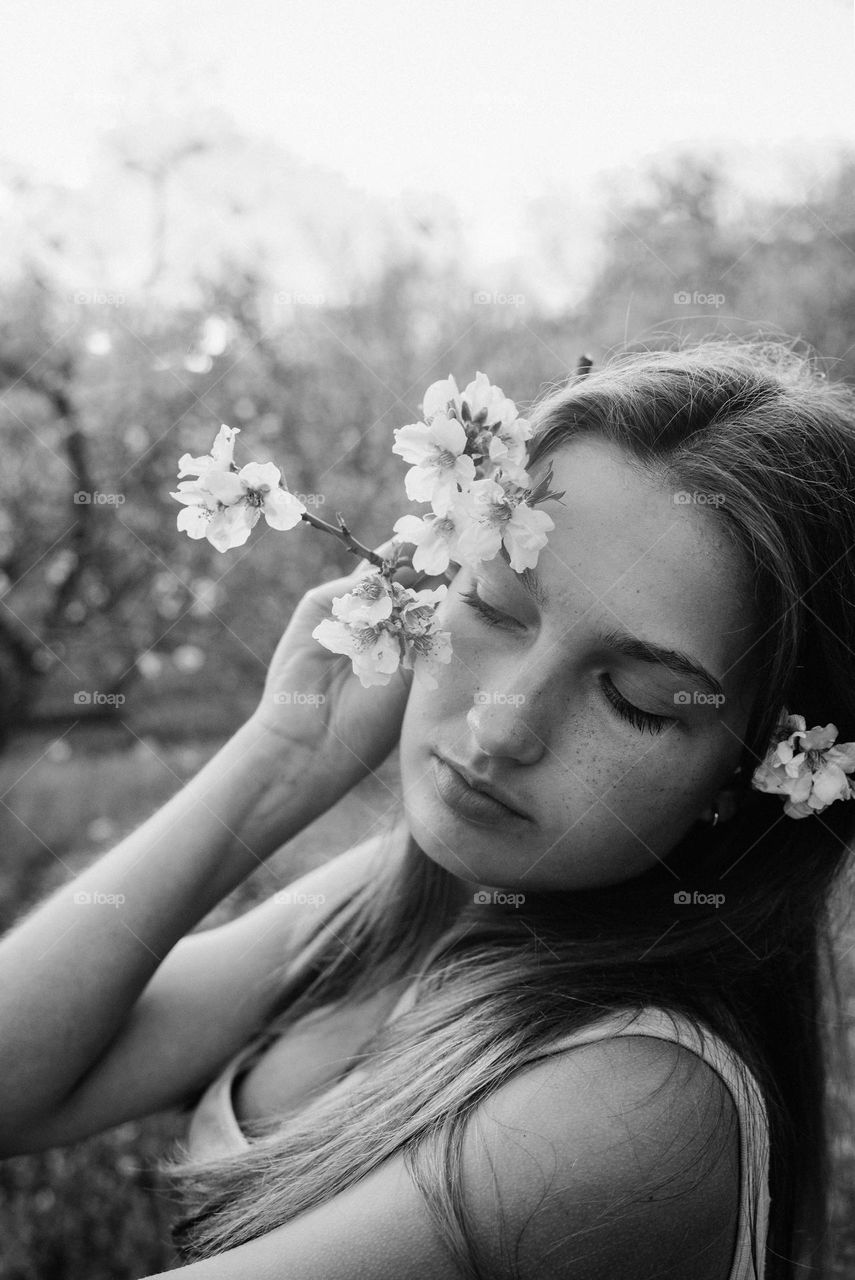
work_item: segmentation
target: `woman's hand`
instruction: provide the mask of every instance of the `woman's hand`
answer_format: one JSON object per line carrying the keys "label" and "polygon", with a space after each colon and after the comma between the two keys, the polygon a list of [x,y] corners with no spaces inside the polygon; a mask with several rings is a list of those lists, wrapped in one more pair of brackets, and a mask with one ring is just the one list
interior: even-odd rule
{"label": "woman's hand", "polygon": [[[367,774],[380,765],[397,743],[413,675],[412,671],[399,666],[387,685],[364,688],[353,671],[349,656],[333,654],[311,636],[316,626],[331,615],[333,598],[348,593],[374,566],[364,558],[352,573],[312,588],[302,597],[273,655],[261,700],[252,720],[274,731],[288,742],[310,750],[317,765],[305,785],[325,790],[329,808]],[[425,577],[407,565],[396,570],[393,578],[404,587],[433,588],[449,581],[456,566],[452,565],[447,576]],[[375,549],[384,558],[391,556],[396,544],[412,555],[413,545],[390,540]]]}

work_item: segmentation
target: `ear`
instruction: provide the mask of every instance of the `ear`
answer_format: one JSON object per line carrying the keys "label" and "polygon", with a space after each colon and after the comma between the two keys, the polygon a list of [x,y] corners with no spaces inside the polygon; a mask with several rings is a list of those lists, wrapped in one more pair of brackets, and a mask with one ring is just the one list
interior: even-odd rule
{"label": "ear", "polygon": [[[744,788],[730,786],[723,788],[716,793],[714,803],[719,815],[719,824],[734,818],[745,798]],[[703,821],[711,821],[713,816],[712,806],[708,806],[700,816]]]}

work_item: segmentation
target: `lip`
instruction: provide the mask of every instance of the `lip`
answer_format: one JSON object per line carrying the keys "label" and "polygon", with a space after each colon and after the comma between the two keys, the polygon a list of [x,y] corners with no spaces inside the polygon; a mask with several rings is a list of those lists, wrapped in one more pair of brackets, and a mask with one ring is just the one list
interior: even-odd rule
{"label": "lip", "polygon": [[519,810],[513,807],[503,791],[462,767],[434,754],[432,763],[434,782],[441,799],[456,812],[476,823],[492,826],[506,824],[511,821],[528,822],[528,818]]}

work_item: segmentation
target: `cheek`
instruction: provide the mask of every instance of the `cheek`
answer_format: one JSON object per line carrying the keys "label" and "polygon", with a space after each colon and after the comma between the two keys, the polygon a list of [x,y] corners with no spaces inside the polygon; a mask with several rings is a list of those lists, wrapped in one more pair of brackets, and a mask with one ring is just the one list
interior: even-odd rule
{"label": "cheek", "polygon": [[400,741],[400,756],[403,767],[439,744],[441,737],[441,726],[447,723],[454,700],[449,694],[447,676],[444,668],[437,673],[438,687],[434,690],[429,689],[414,678],[407,701],[401,726]]}
{"label": "cheek", "polygon": [[588,724],[588,731],[570,732],[550,756],[547,810],[551,826],[569,831],[566,844],[589,845],[605,857],[610,848],[631,849],[653,861],[666,855],[704,806],[708,790],[704,776],[687,766],[687,744],[682,735],[671,743],[651,746],[649,736],[643,742],[606,731],[602,725]]}
{"label": "cheek", "polygon": [[641,767],[627,779],[627,790],[620,798],[620,803],[608,801],[631,835],[650,849],[651,860],[666,858],[697,818],[706,800],[706,790],[698,781],[686,776],[686,758],[678,753],[669,753],[658,760],[656,769],[645,770]]}
{"label": "cheek", "polygon": [[[547,855],[537,862],[530,873],[521,876],[519,888],[568,890],[603,887],[624,882],[664,863],[696,816],[683,791],[661,782],[661,775],[645,786],[639,778],[633,783],[625,780],[613,789],[598,787],[602,800],[598,800],[577,781],[571,794],[564,802],[564,814],[554,812],[552,818],[563,832],[557,841],[550,840]],[[596,786],[597,780],[587,776],[585,781]]]}

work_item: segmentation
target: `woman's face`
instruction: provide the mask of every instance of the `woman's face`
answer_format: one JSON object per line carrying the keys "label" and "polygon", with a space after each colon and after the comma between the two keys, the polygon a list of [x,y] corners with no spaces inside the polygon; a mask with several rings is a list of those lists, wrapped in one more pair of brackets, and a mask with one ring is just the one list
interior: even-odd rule
{"label": "woman's face", "polygon": [[[551,500],[542,507],[556,522],[535,568],[544,595],[538,603],[502,556],[458,571],[437,616],[452,637],[453,661],[440,669],[436,691],[413,682],[403,721],[400,749],[404,807],[411,832],[425,854],[468,883],[525,891],[588,889],[625,881],[665,859],[732,774],[739,761],[756,682],[753,644],[758,635],[747,566],[724,534],[713,495],[677,493],[636,470],[615,446],[589,438],[572,441],[553,455],[553,488],[566,491],[562,503]],[[694,677],[620,649],[614,635],[619,632],[687,656],[719,682],[722,692],[712,692]],[[446,761],[502,791],[508,806],[478,813],[470,790]],[[497,616],[491,623],[463,597],[474,590]],[[638,709],[619,713],[621,699]]]}

